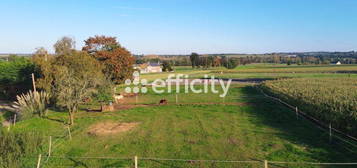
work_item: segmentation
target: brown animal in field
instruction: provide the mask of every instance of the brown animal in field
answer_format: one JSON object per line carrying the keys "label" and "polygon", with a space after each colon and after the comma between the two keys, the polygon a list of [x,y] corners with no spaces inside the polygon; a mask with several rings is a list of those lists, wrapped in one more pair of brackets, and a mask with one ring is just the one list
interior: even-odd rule
{"label": "brown animal in field", "polygon": [[166,105],[168,103],[166,99],[161,99],[159,103],[161,105]]}

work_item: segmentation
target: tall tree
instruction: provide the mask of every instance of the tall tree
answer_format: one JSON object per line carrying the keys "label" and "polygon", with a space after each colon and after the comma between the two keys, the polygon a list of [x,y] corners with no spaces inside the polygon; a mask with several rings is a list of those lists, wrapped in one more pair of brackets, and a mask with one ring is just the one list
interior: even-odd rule
{"label": "tall tree", "polygon": [[52,55],[48,54],[47,50],[42,47],[39,47],[35,52],[32,58],[32,62],[33,61],[35,65],[36,79],[36,87],[37,87],[44,90],[48,93],[52,93],[52,87],[53,77],[52,64],[54,60],[54,58]]}
{"label": "tall tree", "polygon": [[192,68],[199,67],[199,61],[200,63],[199,55],[198,54],[193,52],[190,56],[190,57]]}
{"label": "tall tree", "polygon": [[54,44],[55,51],[57,55],[59,55],[70,54],[73,49],[74,51],[75,47],[75,43],[74,39],[65,36],[63,37]]}
{"label": "tall tree", "polygon": [[236,68],[239,64],[240,63],[239,59],[234,58],[230,58],[226,56],[222,57],[222,65],[228,69],[232,69]]}
{"label": "tall tree", "polygon": [[103,71],[107,77],[111,79],[114,83],[122,83],[125,79],[130,78],[133,72],[133,65],[135,61],[135,57],[126,49],[120,45],[117,41],[115,37],[99,36],[94,36],[96,37],[91,37],[85,41],[85,45],[82,50],[87,52],[90,54],[104,65]]}
{"label": "tall tree", "polygon": [[86,98],[90,97],[97,91],[96,88],[101,85],[102,82],[106,80],[101,70],[101,66],[99,62],[85,52],[76,51],[72,51],[71,53],[63,55],[57,56],[55,61],[53,65],[53,76],[54,80],[53,84],[56,101],[57,105],[65,107],[68,111],[69,115],[69,122],[72,126],[74,123],[74,118],[75,114],[78,110],[79,104]]}

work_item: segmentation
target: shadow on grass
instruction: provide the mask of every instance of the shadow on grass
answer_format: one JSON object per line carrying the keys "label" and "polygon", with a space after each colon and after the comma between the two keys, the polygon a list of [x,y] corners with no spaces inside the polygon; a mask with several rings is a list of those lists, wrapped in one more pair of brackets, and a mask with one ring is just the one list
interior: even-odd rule
{"label": "shadow on grass", "polygon": [[81,161],[76,160],[72,158],[70,158],[68,159],[74,163],[73,167],[82,167],[89,168],[86,164]]}
{"label": "shadow on grass", "polygon": [[[250,95],[259,95],[261,93],[252,86],[248,86],[241,90],[243,94],[250,96],[249,101],[251,105],[251,109],[248,112],[255,115],[257,120],[252,122],[265,125],[283,133],[281,134],[273,134],[278,138],[286,140],[292,143],[284,144],[284,148],[279,150],[271,151],[265,156],[268,160],[275,161],[300,162],[357,162],[356,150],[347,150],[345,145],[340,143],[330,143],[328,133],[324,132],[305,119],[301,118],[301,117],[297,119],[295,112],[279,103],[275,102],[268,98],[258,98]],[[311,165],[294,165],[270,164],[274,167],[315,167]],[[336,165],[331,166],[325,165],[323,167],[336,167]],[[353,167],[345,165],[341,167]]]}
{"label": "shadow on grass", "polygon": [[43,118],[45,118],[45,119],[49,120],[60,123],[65,125],[66,123],[67,125],[67,122],[60,119],[55,118],[51,118],[47,116]]}

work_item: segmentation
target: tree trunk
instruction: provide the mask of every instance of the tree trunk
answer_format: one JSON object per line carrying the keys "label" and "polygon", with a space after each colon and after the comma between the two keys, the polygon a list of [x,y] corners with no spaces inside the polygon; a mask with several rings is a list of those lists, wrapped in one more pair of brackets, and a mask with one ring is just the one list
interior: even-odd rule
{"label": "tree trunk", "polygon": [[69,118],[69,125],[74,125],[74,116],[76,111],[77,113],[78,106],[79,105],[75,104],[71,106],[68,106]]}
{"label": "tree trunk", "polygon": [[69,125],[74,125],[74,112],[69,112]]}

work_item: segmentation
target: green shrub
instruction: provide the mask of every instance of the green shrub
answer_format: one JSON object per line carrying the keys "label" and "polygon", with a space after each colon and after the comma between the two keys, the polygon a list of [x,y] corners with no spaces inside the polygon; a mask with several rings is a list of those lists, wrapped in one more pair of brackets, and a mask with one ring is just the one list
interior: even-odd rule
{"label": "green shrub", "polygon": [[26,160],[28,160],[30,155],[35,155],[42,150],[41,147],[41,143],[45,141],[44,140],[43,136],[38,133],[31,132],[27,133],[19,133],[7,132],[3,130],[0,130],[0,168],[9,168],[26,167]]}
{"label": "green shrub", "polygon": [[0,90],[1,90],[0,94],[0,98],[7,99],[14,99],[16,95],[20,94],[24,92],[25,92],[31,88],[31,78],[30,74],[33,73],[34,69],[34,65],[31,63],[29,59],[22,57],[13,56],[9,61],[1,61],[0,64]]}
{"label": "green shrub", "polygon": [[162,65],[163,65],[163,69],[161,69],[165,72],[169,72],[173,71],[173,68],[172,68],[170,63],[168,61],[164,61]]}
{"label": "green shrub", "polygon": [[109,80],[105,80],[99,87],[98,85],[97,91],[94,95],[95,100],[99,102],[104,103],[112,102],[114,101],[113,97],[114,93],[114,89],[115,85],[110,81]]}
{"label": "green shrub", "polygon": [[236,68],[239,64],[239,60],[234,58],[222,58],[223,62],[223,66],[228,69],[232,69]]}

